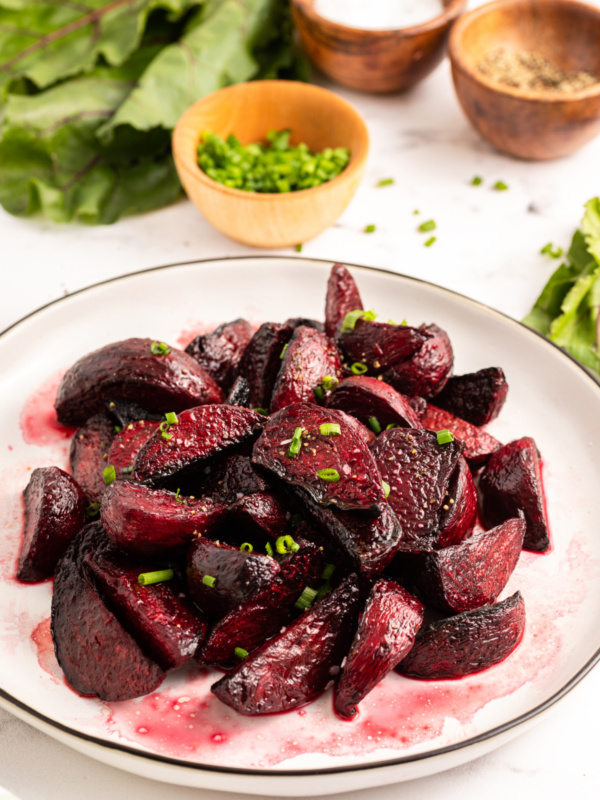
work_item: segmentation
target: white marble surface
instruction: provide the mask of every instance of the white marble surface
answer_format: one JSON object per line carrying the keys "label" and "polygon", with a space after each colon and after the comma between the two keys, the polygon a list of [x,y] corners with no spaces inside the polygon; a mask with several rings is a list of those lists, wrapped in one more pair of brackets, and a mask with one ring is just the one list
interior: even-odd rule
{"label": "white marble surface", "polygon": [[[556,264],[538,253],[549,240],[565,248],[582,215],[583,203],[600,192],[600,139],[566,160],[546,163],[518,162],[493,151],[469,128],[454,95],[447,62],[431,78],[407,95],[380,98],[340,91],[365,116],[372,138],[372,150],[365,179],[349,209],[335,226],[304,246],[303,255],[383,267],[447,286],[520,319],[527,311]],[[212,229],[184,199],[170,208],[120,222],[112,227],[56,226],[41,219],[19,220],[0,212],[0,229],[3,302],[0,306],[0,331],[43,304],[91,283],[146,267],[193,259],[250,254],[256,252],[233,242]],[[458,769],[411,783],[343,796],[357,800],[499,798],[598,798],[600,794],[600,761],[596,752],[600,734],[600,670],[596,669],[535,729],[489,755]],[[68,749],[0,710],[0,784],[24,800],[103,800],[107,797],[182,800],[227,795],[156,784],[99,764]],[[419,222],[432,218],[437,222],[436,244],[425,249],[426,235],[416,232]],[[491,187],[498,178],[510,185],[507,192],[495,192]],[[378,179],[394,177],[395,185],[376,189]],[[480,188],[469,185],[474,174],[485,178]],[[373,235],[361,232],[371,222],[378,227]]]}

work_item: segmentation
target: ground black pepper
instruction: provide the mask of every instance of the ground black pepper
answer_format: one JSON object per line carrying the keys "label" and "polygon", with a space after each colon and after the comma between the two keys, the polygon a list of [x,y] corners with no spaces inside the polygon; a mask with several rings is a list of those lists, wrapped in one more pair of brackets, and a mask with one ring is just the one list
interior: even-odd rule
{"label": "ground black pepper", "polygon": [[498,83],[526,90],[559,93],[572,93],[593,85],[599,81],[598,77],[586,72],[565,72],[538,53],[500,48],[489,53],[478,65],[479,71]]}

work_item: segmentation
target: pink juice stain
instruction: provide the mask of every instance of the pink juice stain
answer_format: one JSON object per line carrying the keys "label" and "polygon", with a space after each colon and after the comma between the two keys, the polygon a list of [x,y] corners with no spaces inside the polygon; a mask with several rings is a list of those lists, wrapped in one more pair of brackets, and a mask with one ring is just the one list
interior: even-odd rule
{"label": "pink juice stain", "polygon": [[62,425],[58,422],[54,408],[54,404],[58,387],[64,372],[62,370],[46,380],[26,401],[21,412],[19,421],[23,439],[27,444],[41,446],[62,445],[66,448],[76,428]]}
{"label": "pink juice stain", "polygon": [[61,684],[63,681],[63,674],[56,659],[50,626],[50,616],[41,621],[34,629],[31,634],[31,640],[35,648],[39,665],[42,670],[51,676],[52,681],[56,684]]}

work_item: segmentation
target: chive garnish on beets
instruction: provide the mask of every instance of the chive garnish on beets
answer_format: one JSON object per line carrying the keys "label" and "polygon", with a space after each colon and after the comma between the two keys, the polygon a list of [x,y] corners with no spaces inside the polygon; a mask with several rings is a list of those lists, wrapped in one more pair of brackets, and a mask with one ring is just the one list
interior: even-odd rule
{"label": "chive garnish on beets", "polygon": [[395,428],[399,426],[395,423],[391,423],[387,425],[385,430],[390,430]]}
{"label": "chive garnish on beets", "polygon": [[339,381],[336,377],[328,376],[324,376],[321,381],[322,388],[328,391],[335,389],[339,383]]}
{"label": "chive garnish on beets", "polygon": [[384,493],[384,497],[387,499],[389,495],[390,491],[390,485],[386,482],[382,480],[382,486]]}
{"label": "chive garnish on beets", "polygon": [[86,516],[91,517],[92,517],[96,516],[99,512],[100,508],[100,504],[98,503],[92,503],[86,507]]}
{"label": "chive garnish on beets", "polygon": [[268,556],[273,557],[273,550],[271,545],[268,541],[265,545],[265,550]]}
{"label": "chive garnish on beets", "polygon": [[421,232],[428,232],[436,229],[436,224],[434,220],[429,220],[423,223],[417,228]]}
{"label": "chive garnish on beets", "polygon": [[251,543],[245,542],[240,547],[240,551],[242,552],[246,552],[250,553],[253,552],[253,546]]}
{"label": "chive garnish on beets", "polygon": [[151,345],[151,353],[154,355],[164,356],[170,354],[171,350],[167,344],[163,342],[153,341]]}
{"label": "chive garnish on beets", "polygon": [[372,233],[376,231],[376,226],[373,224],[369,224],[365,226],[364,231],[366,233]]}
{"label": "chive garnish on beets", "polygon": [[131,474],[133,471],[133,465],[131,465],[121,468],[121,473],[124,474]]}
{"label": "chive garnish on beets", "polygon": [[312,587],[305,587],[297,601],[294,604],[297,609],[301,610],[305,610],[311,607],[316,597],[317,597],[318,591],[311,588]]}
{"label": "chive garnish on beets", "polygon": [[179,487],[176,491],[175,497],[176,501],[180,503],[184,503],[186,502],[186,498],[180,496],[180,489]]}
{"label": "chive garnish on beets", "polygon": [[260,407],[252,409],[257,413],[258,413],[262,415],[268,415],[268,409]]}
{"label": "chive garnish on beets", "polygon": [[336,423],[322,423],[320,426],[320,433],[324,436],[328,437],[341,435],[341,429],[340,424]]}
{"label": "chive garnish on beets", "polygon": [[120,433],[123,429],[123,427],[118,425],[115,425],[113,428],[113,432],[116,434]]}
{"label": "chive garnish on beets", "polygon": [[289,342],[288,344],[285,344],[282,350],[280,355],[280,359],[283,360],[284,357],[287,350],[289,346]]}
{"label": "chive garnish on beets", "polygon": [[373,416],[368,418],[368,423],[371,428],[374,432],[375,434],[379,434],[382,430],[381,426],[376,417]]}
{"label": "chive garnish on beets", "polygon": [[301,426],[295,429],[288,451],[288,457],[295,457],[300,451],[302,443],[301,439],[302,437],[302,433],[304,429]]}
{"label": "chive garnish on beets", "polygon": [[321,576],[322,580],[328,581],[332,576],[335,570],[336,566],[333,564],[326,564]]}
{"label": "chive garnish on beets", "polygon": [[366,311],[361,309],[357,309],[347,313],[342,324],[341,333],[344,334],[354,329],[359,319],[362,319],[366,321],[374,321],[379,316],[373,309]]}
{"label": "chive garnish on beets", "polygon": [[285,554],[297,552],[300,548],[300,546],[292,537],[288,535],[284,535],[277,538],[275,545],[276,551],[280,554]]}
{"label": "chive garnish on beets", "polygon": [[430,247],[436,242],[437,238],[438,237],[433,236],[429,238],[424,244],[425,247]]}
{"label": "chive garnish on beets", "polygon": [[171,426],[179,423],[177,416],[174,412],[167,412],[165,415],[165,420],[160,423],[159,428],[160,429],[162,438],[168,441],[172,439],[173,435],[168,432]]}
{"label": "chive garnish on beets", "polygon": [[389,185],[393,185],[395,182],[393,178],[387,178],[385,179],[378,180],[377,187],[384,187]]}
{"label": "chive garnish on beets", "polygon": [[171,425],[178,424],[178,420],[177,415],[173,412],[166,412],[165,417],[166,421]]}
{"label": "chive garnish on beets", "polygon": [[322,400],[324,398],[325,394],[323,388],[319,385],[313,388],[313,392],[315,396],[318,400]]}
{"label": "chive garnish on beets", "polygon": [[298,243],[295,248],[296,252],[302,252],[303,248],[303,244],[302,243]]}
{"label": "chive garnish on beets", "polygon": [[350,369],[353,374],[358,375],[363,375],[368,371],[368,367],[366,365],[359,362],[356,362],[351,365]]}
{"label": "chive garnish on beets", "polygon": [[471,185],[475,186],[479,186],[483,183],[483,179],[479,176],[474,176],[472,180],[471,181]]}
{"label": "chive garnish on beets", "polygon": [[332,468],[327,468],[316,471],[317,477],[327,482],[338,482],[340,479],[340,474],[336,469]]}
{"label": "chive garnish on beets", "polygon": [[447,429],[437,431],[437,440],[440,445],[453,442],[454,440],[453,434]]}
{"label": "chive garnish on beets", "polygon": [[331,592],[332,588],[331,584],[325,581],[319,589],[316,596],[315,600],[316,602],[320,601],[324,597]]}
{"label": "chive garnish on beets", "polygon": [[167,581],[171,580],[174,576],[174,571],[171,569],[164,569],[166,570],[161,570],[143,573],[138,576],[138,583],[143,586],[145,586]]}
{"label": "chive garnish on beets", "polygon": [[499,191],[505,191],[509,189],[508,185],[503,181],[499,180],[493,186],[494,190]]}
{"label": "chive garnish on beets", "polygon": [[204,575],[202,579],[202,583],[207,586],[211,588],[215,586],[216,582],[216,578],[212,576],[208,575]]}
{"label": "chive garnish on beets", "polygon": [[243,648],[239,647],[235,647],[234,652],[235,656],[241,660],[245,660],[248,656],[249,655],[248,651]]}
{"label": "chive garnish on beets", "polygon": [[104,480],[107,487],[116,480],[116,471],[114,465],[110,465],[104,468],[103,472]]}

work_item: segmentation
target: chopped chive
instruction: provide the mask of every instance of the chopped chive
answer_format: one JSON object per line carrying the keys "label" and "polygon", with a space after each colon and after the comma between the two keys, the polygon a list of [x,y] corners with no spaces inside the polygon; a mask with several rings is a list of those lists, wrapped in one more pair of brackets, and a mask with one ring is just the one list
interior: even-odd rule
{"label": "chopped chive", "polygon": [[322,423],[320,426],[320,433],[324,436],[336,436],[341,435],[341,428],[340,424],[336,423]]}
{"label": "chopped chive", "polygon": [[378,180],[377,187],[384,187],[389,185],[393,185],[395,182],[393,178],[387,178],[385,179]]}
{"label": "chopped chive", "polygon": [[444,429],[437,432],[437,438],[438,444],[445,444],[454,441],[453,435],[448,429]]}
{"label": "chopped chive", "polygon": [[202,583],[207,586],[211,588],[215,586],[216,582],[216,578],[212,576],[208,575],[204,575],[202,579]]}
{"label": "chopped chive", "polygon": [[324,390],[329,391],[334,389],[339,385],[339,381],[336,377],[332,376],[324,376],[321,381],[321,384]]}
{"label": "chopped chive", "polygon": [[260,407],[258,408],[254,408],[253,410],[257,413],[261,414],[262,415],[268,415],[268,409]]}
{"label": "chopped chive", "polygon": [[368,366],[359,362],[356,362],[351,365],[350,369],[353,374],[357,375],[361,375],[365,374],[368,370]]}
{"label": "chopped chive", "polygon": [[265,545],[265,550],[268,556],[273,557],[273,550],[271,545],[268,541]]}
{"label": "chopped chive", "polygon": [[161,570],[142,573],[138,576],[138,583],[143,586],[171,580],[174,576],[174,572],[173,569],[164,569],[166,570]]}
{"label": "chopped chive", "polygon": [[133,465],[129,465],[129,466],[124,467],[121,469],[121,473],[124,474],[131,474],[133,471]]}
{"label": "chopped chive", "polygon": [[305,587],[300,596],[295,603],[295,607],[300,610],[305,610],[311,607],[314,601],[317,596],[318,592],[310,587]]}
{"label": "chopped chive", "polygon": [[167,421],[160,422],[159,428],[162,438],[168,441],[172,439],[173,435],[168,432],[170,426]]}
{"label": "chopped chive", "polygon": [[549,243],[540,250],[540,254],[547,255],[552,259],[556,259],[560,258],[563,254],[563,249],[559,247],[554,248],[553,243]]}
{"label": "chopped chive", "polygon": [[114,465],[110,465],[104,468],[103,472],[104,480],[107,487],[116,480],[116,471]]}
{"label": "chopped chive", "polygon": [[177,415],[173,412],[167,412],[165,415],[166,422],[170,425],[178,424],[178,420]]}
{"label": "chopped chive", "polygon": [[340,474],[336,469],[332,468],[327,468],[316,471],[317,477],[327,482],[338,482],[340,479]]}
{"label": "chopped chive", "polygon": [[371,428],[374,432],[375,434],[379,434],[382,430],[381,426],[376,417],[373,416],[368,418],[368,423]]}
{"label": "chopped chive", "polygon": [[302,520],[302,516],[299,514],[295,514],[291,517],[290,521],[290,525],[293,529],[297,527],[301,524]]}
{"label": "chopped chive", "polygon": [[243,648],[239,647],[235,647],[234,652],[235,656],[241,660],[245,660],[248,656],[249,655],[248,651]]}
{"label": "chopped chive", "polygon": [[428,232],[436,229],[436,224],[434,220],[428,220],[419,225],[418,230],[421,232]]}
{"label": "chopped chive", "polygon": [[475,186],[479,186],[483,183],[483,179],[479,176],[474,176],[472,180],[471,181],[471,185]]}
{"label": "chopped chive", "polygon": [[384,497],[387,499],[389,495],[390,491],[390,485],[386,482],[382,480],[382,486],[384,493]]}
{"label": "chopped chive", "polygon": [[245,542],[240,547],[240,551],[242,552],[246,552],[250,553],[253,552],[253,546],[251,543]]}
{"label": "chopped chive", "polygon": [[98,503],[92,503],[86,507],[86,516],[91,517],[92,517],[96,516],[99,512],[100,508],[100,504]]}
{"label": "chopped chive", "polygon": [[296,252],[302,252],[303,248],[303,244],[302,243],[298,243],[295,248]]}
{"label": "chopped chive", "polygon": [[395,423],[391,423],[387,425],[385,430],[390,430],[395,428],[399,426]]}
{"label": "chopped chive", "polygon": [[505,191],[509,189],[509,186],[504,182],[500,180],[493,185],[494,190],[499,191]]}
{"label": "chopped chive", "polygon": [[313,392],[315,396],[318,400],[323,400],[323,399],[325,395],[323,388],[319,385],[313,388]]}
{"label": "chopped chive", "polygon": [[326,564],[321,577],[324,580],[329,580],[332,576],[337,566],[333,564]]}
{"label": "chopped chive", "polygon": [[280,355],[280,359],[283,360],[284,357],[287,350],[289,346],[289,343],[285,344],[282,350]]}
{"label": "chopped chive", "polygon": [[417,209],[414,209],[412,213],[414,214],[412,215],[419,215],[420,213],[421,212]]}
{"label": "chopped chive", "polygon": [[277,538],[275,545],[276,551],[280,554],[285,554],[297,552],[300,548],[300,545],[294,541],[292,537],[288,535],[284,535]]}
{"label": "chopped chive", "polygon": [[186,503],[186,498],[180,496],[180,489],[179,487],[176,491],[175,498],[179,503]]}
{"label": "chopped chive", "polygon": [[436,242],[437,238],[438,237],[433,236],[429,238],[424,244],[425,247],[430,247]]}
{"label": "chopped chive", "polygon": [[387,324],[392,325],[396,325],[395,321],[390,318],[390,319],[387,320]]}
{"label": "chopped chive", "polygon": [[123,427],[118,425],[115,425],[113,428],[113,432],[116,434],[120,433],[123,429]]}
{"label": "chopped chive", "polygon": [[302,441],[301,443],[302,434],[304,429],[301,427],[297,427],[294,432],[288,451],[288,457],[294,457],[300,452]]}
{"label": "chopped chive", "polygon": [[347,333],[355,328],[356,324],[359,319],[363,317],[365,312],[361,309],[357,309],[347,313],[344,318],[342,325],[341,332],[342,334]]}
{"label": "chopped chive", "polygon": [[402,319],[404,320],[400,323],[401,325],[402,326],[407,326],[407,324],[408,324],[406,319]]}
{"label": "chopped chive", "polygon": [[373,224],[367,224],[364,229],[364,233],[372,233],[376,231],[376,226]]}
{"label": "chopped chive", "polygon": [[319,589],[316,596],[315,600],[316,602],[320,601],[324,597],[331,592],[332,588],[331,584],[327,581],[327,582],[323,583]]}
{"label": "chopped chive", "polygon": [[171,348],[167,347],[169,346],[163,342],[153,341],[151,345],[151,353],[154,355],[164,356],[169,354],[171,352]]}

